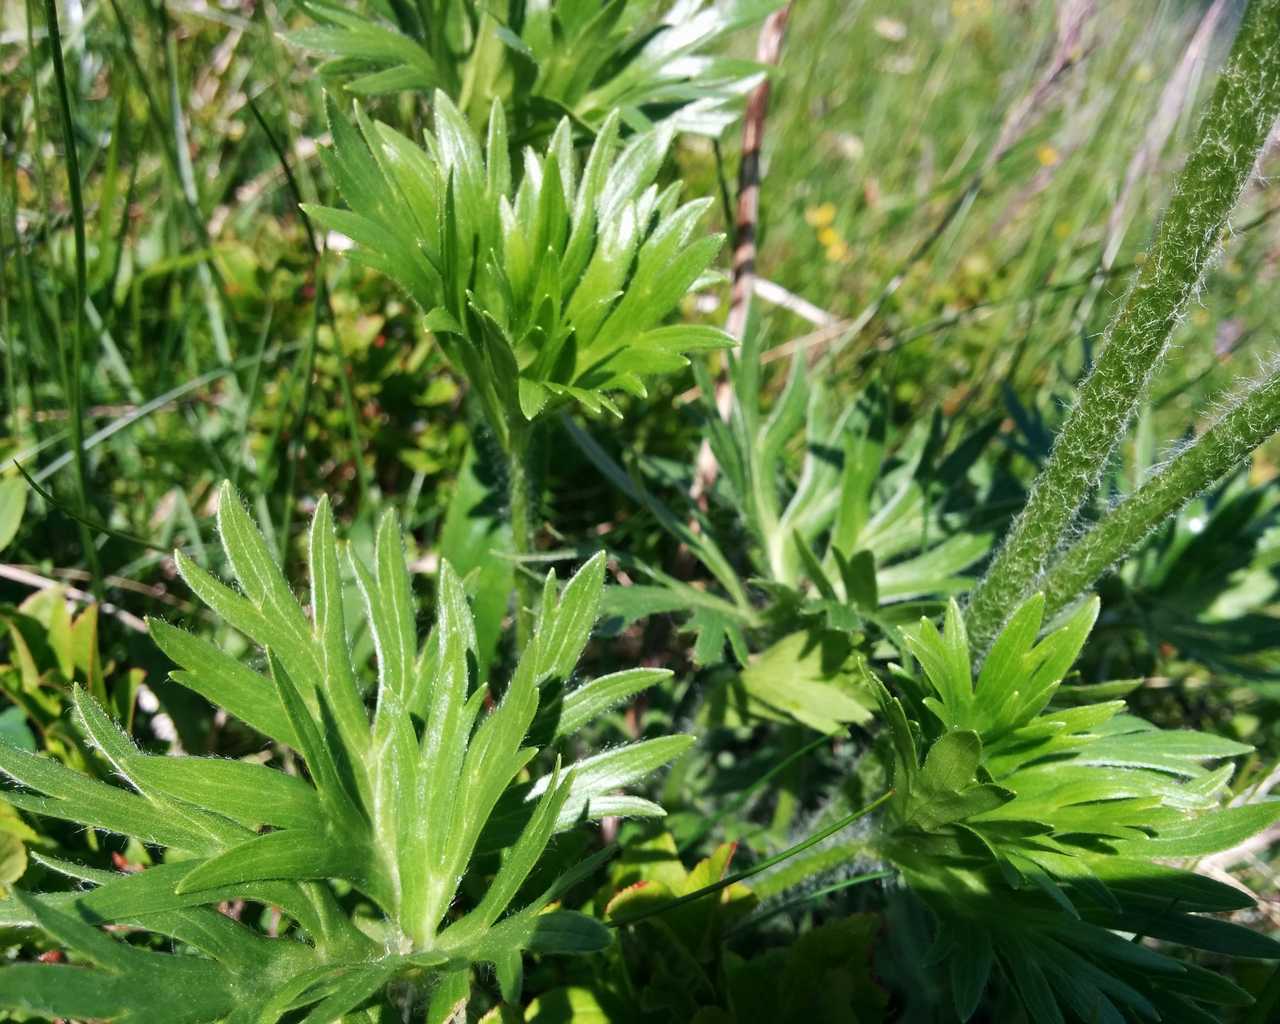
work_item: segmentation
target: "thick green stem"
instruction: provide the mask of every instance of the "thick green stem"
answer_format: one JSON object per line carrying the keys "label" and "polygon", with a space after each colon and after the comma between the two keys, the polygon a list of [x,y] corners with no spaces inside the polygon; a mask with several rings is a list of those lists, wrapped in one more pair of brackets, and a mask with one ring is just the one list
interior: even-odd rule
{"label": "thick green stem", "polygon": [[1280,370],[1275,371],[1218,420],[1211,428],[1074,544],[1050,569],[1043,579],[1047,616],[1056,613],[1085,591],[1104,572],[1140,544],[1147,534],[1191,499],[1241,463],[1263,442],[1280,430]]}
{"label": "thick green stem", "polygon": [[[536,505],[532,479],[531,452],[533,437],[533,426],[526,423],[511,429],[508,450],[508,511],[511,529],[513,551],[518,561],[534,553],[533,537],[534,531],[532,519]],[[523,653],[532,635],[537,591],[527,566],[518,562],[515,573],[516,599],[517,655]]]}
{"label": "thick green stem", "polygon": [[1252,0],[1198,131],[1192,151],[1176,182],[1173,197],[1139,273],[1106,332],[1102,353],[1057,439],[1052,452],[1008,538],[974,592],[967,611],[967,626],[976,648],[985,652],[1006,618],[1033,587],[1082,507],[1096,488],[1111,452],[1122,438],[1144,390],[1218,247],[1228,218],[1249,179],[1280,111],[1280,0]]}

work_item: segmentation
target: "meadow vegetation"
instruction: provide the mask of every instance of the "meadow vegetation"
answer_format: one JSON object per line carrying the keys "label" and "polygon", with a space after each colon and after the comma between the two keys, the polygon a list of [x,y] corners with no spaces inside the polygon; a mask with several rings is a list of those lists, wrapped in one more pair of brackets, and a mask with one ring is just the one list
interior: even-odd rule
{"label": "meadow vegetation", "polygon": [[1280,0],[806,0],[13,0],[0,20],[0,1020],[213,1024],[925,1022],[1273,1022],[1280,1013],[1280,490]]}

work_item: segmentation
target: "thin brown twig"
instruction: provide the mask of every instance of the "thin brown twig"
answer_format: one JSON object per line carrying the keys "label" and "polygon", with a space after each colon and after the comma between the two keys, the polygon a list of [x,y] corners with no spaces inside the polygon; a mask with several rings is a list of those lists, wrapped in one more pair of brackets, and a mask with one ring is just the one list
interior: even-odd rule
{"label": "thin brown twig", "polygon": [[[767,74],[749,95],[744,116],[742,156],[739,169],[737,207],[733,235],[734,247],[730,307],[725,329],[740,346],[744,336],[755,278],[761,178],[761,154],[771,86],[770,78]],[[779,63],[785,30],[793,4],[789,2],[766,19],[761,29],[757,47],[757,62],[769,68]],[[718,463],[705,438],[698,453],[690,496],[700,505],[705,504],[705,495],[718,475]],[[716,404],[719,415],[727,422],[732,408],[732,391],[725,371],[722,367],[716,383]]]}
{"label": "thin brown twig", "polygon": [[[761,177],[761,157],[771,84],[767,76],[749,93],[743,123],[743,150],[739,169],[737,211],[734,229],[734,246],[731,301],[726,329],[739,343],[743,338],[755,275]],[[776,66],[779,62],[784,35],[792,4],[788,3],[768,17],[762,27],[757,48],[757,62],[764,66]]]}
{"label": "thin brown twig", "polygon": [[[86,605],[100,604],[93,595],[74,587],[69,586],[12,565],[0,564],[0,577],[39,590],[43,590],[60,587],[67,598]],[[103,601],[100,606],[104,612],[113,616],[130,629],[142,633],[147,633],[147,627],[144,621],[131,613],[111,603]]]}

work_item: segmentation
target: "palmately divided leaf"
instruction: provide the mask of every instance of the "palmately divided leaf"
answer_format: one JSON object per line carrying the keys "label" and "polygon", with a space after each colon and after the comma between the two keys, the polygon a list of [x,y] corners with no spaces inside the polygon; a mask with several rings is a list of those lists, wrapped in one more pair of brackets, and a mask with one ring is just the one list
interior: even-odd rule
{"label": "palmately divided leaf", "polygon": [[[737,0],[684,0],[629,8],[621,3],[543,3],[491,9],[453,2],[433,7],[425,38],[411,29],[398,8],[371,4],[355,12],[332,0],[307,0],[299,5],[317,24],[287,33],[287,41],[321,59],[320,74],[354,94],[371,96],[413,90],[423,92],[463,80],[478,86],[469,110],[483,112],[490,103],[511,105],[529,135],[539,136],[548,125],[538,119],[528,125],[531,112],[550,110],[572,112],[576,122],[598,128],[608,117],[620,114],[634,127],[663,121],[690,133],[718,136],[739,118],[746,95],[764,74],[756,64],[715,52],[726,35],[756,23],[779,5],[778,0],[744,3]],[[448,44],[452,75],[443,72],[430,41]]]}
{"label": "palmately divided leaf", "polygon": [[1280,945],[1243,927],[1198,915],[1240,908],[1253,902],[1229,886],[1159,862],[1166,859],[1198,857],[1235,846],[1280,820],[1280,801],[1221,807],[1231,766],[1210,769],[1205,763],[1238,756],[1250,748],[1203,733],[1161,730],[1123,712],[1123,702],[1114,700],[1058,708],[1052,702],[1097,616],[1097,601],[1086,602],[1063,625],[1038,641],[1044,602],[1037,594],[1013,613],[969,691],[969,650],[953,604],[942,634],[927,621],[905,639],[928,681],[917,684],[937,718],[921,762],[900,702],[882,689],[880,697],[896,747],[895,796],[882,851],[938,917],[940,952],[951,959],[950,984],[961,1019],[974,1012],[989,977],[985,947],[1033,1020],[1157,1020],[1174,1008],[1188,1019],[1213,1019],[1209,1007],[1237,1002],[1235,986],[1215,985],[1191,967],[1114,934],[1133,933],[1229,956],[1275,957]]}
{"label": "palmately divided leaf", "polygon": [[[572,953],[598,950],[609,941],[608,929],[585,916],[546,907],[600,860],[590,856],[531,902],[521,896],[554,834],[603,815],[661,815],[661,807],[621,791],[679,756],[693,740],[679,734],[631,744],[540,774],[535,737],[556,741],[616,703],[667,676],[655,670],[626,671],[573,688],[570,678],[600,612],[605,555],[593,557],[564,586],[548,575],[539,619],[525,654],[506,688],[491,690],[473,675],[477,637],[461,581],[446,562],[440,567],[436,625],[421,643],[399,526],[389,515],[377,529],[374,570],[352,562],[376,652],[377,674],[369,707],[342,611],[346,590],[327,501],[319,502],[310,537],[312,609],[304,612],[234,490],[221,489],[218,526],[240,593],[180,556],[180,570],[201,597],[264,650],[270,676],[252,671],[207,642],[155,621],[156,639],[184,668],[176,677],[288,746],[294,755],[269,763],[155,755],[140,750],[90,695],[75,690],[76,726],[113,772],[136,792],[91,778],[60,763],[0,742],[0,770],[25,789],[5,795],[18,808],[106,829],[183,855],[126,876],[49,860],[48,866],[96,889],[0,901],[0,923],[37,925],[99,966],[24,965],[0,970],[0,1005],[79,1018],[115,1018],[127,1007],[130,1020],[257,1024],[294,1012],[300,1021],[329,1021],[357,1009],[406,971],[441,971],[451,999],[471,962],[493,963],[510,998],[518,997],[523,952]],[[208,905],[239,899],[277,907],[297,925],[286,938],[273,939],[216,912]],[[85,922],[140,926],[192,947],[198,954],[176,956],[135,949]],[[381,914],[382,942],[366,937],[336,901],[330,881],[354,888]],[[209,993],[164,1016],[140,991],[176,998],[189,983]],[[477,159],[458,121],[439,143],[466,160]],[[555,724],[533,727],[545,688]]]}
{"label": "palmately divided leaf", "polygon": [[448,95],[434,93],[434,129],[422,149],[384,125],[373,125],[357,113],[357,126],[330,106],[334,146],[328,162],[350,211],[307,206],[307,215],[358,243],[352,255],[394,278],[420,306],[450,359],[470,379],[500,437],[574,400],[593,412],[614,410],[609,391],[644,392],[641,378],[687,366],[684,354],[730,345],[728,336],[714,328],[665,328],[658,326],[713,261],[723,238],[695,235],[709,202],[698,200],[676,209],[674,189],[659,194],[654,183],[672,139],[669,127],[639,134],[617,151],[617,117],[608,119],[579,175],[568,121],[561,122],[544,154],[525,151],[520,181],[513,191],[501,105],[491,108],[487,151]]}

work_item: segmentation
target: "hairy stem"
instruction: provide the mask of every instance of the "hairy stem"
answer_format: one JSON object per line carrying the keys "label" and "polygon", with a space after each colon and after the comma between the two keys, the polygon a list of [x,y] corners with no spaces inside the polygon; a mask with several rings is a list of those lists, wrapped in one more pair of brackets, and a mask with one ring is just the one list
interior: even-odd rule
{"label": "hairy stem", "polygon": [[1109,456],[1124,434],[1142,394],[1219,245],[1229,215],[1239,199],[1280,111],[1280,0],[1252,0],[1198,131],[1193,149],[1176,182],[1173,197],[1140,270],[1106,332],[1103,351],[1056,440],[1049,461],[1033,485],[1028,502],[973,596],[967,610],[967,625],[976,649],[984,652],[1011,611],[1032,588],[1083,505],[1096,488]]}
{"label": "hairy stem", "polygon": [[1274,372],[1226,413],[1195,442],[1068,549],[1043,578],[1047,615],[1052,615],[1075,599],[1111,566],[1131,552],[1161,522],[1248,457],[1252,451],[1280,429],[1280,370]]}

